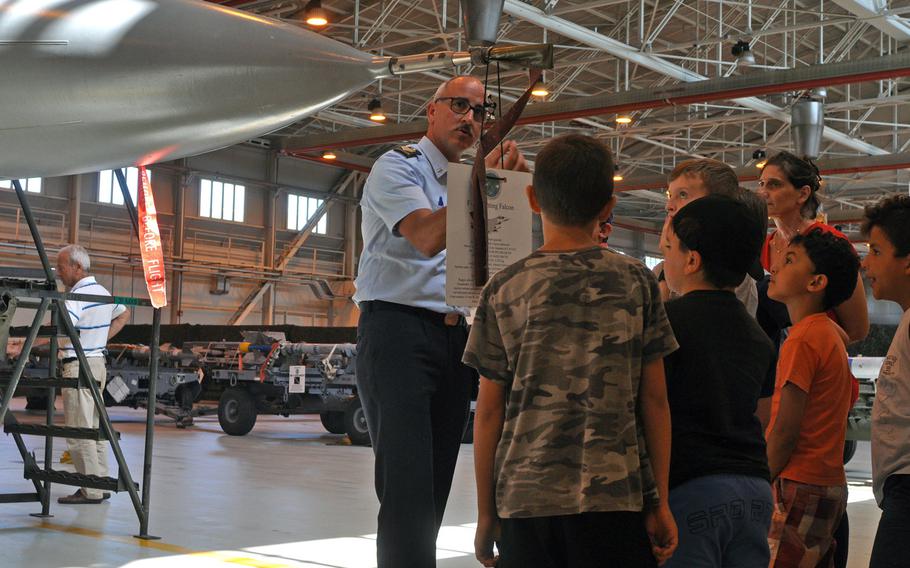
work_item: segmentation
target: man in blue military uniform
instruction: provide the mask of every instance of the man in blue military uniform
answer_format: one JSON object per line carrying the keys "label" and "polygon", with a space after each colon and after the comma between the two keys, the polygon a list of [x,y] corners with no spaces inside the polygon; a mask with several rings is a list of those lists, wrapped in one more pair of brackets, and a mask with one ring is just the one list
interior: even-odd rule
{"label": "man in blue military uniform", "polygon": [[[357,382],[375,454],[375,483],[379,503],[377,552],[379,568],[435,567],[435,541],[442,519],[469,410],[474,373],[461,362],[467,336],[465,321],[466,309],[445,304],[447,167],[477,142],[485,116],[484,85],[475,77],[460,76],[442,83],[427,107],[428,131],[415,146],[402,146],[386,153],[376,161],[365,185],[361,203],[364,247],[360,260],[354,298],[361,310],[358,331]],[[508,141],[486,158],[489,168],[528,169],[514,142]]]}

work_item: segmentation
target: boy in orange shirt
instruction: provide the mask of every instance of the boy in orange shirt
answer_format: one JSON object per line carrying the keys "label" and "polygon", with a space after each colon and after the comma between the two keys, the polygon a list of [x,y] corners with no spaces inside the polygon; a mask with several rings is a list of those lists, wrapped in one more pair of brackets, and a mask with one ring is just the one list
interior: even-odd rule
{"label": "boy in orange shirt", "polygon": [[793,239],[780,263],[772,268],[768,296],[786,305],[793,325],[780,351],[767,440],[768,461],[771,473],[774,509],[769,537],[772,567],[833,566],[834,543],[833,533],[846,507],[846,480],[842,460],[847,418],[851,402],[851,377],[845,345],[835,325],[824,313],[851,297],[857,282],[859,262],[849,242],[817,229]]}

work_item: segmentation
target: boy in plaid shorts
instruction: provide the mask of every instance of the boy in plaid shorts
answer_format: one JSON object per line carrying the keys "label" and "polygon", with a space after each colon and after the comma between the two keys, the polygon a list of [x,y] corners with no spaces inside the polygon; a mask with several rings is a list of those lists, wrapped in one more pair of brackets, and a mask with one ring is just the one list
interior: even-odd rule
{"label": "boy in plaid shorts", "polygon": [[768,461],[771,474],[774,508],[769,538],[772,567],[832,567],[835,548],[833,534],[846,508],[847,489],[842,459],[847,417],[851,403],[851,378],[845,345],[836,326],[824,313],[851,297],[857,282],[859,261],[849,242],[816,229],[792,239],[784,256],[772,270],[768,296],[786,304],[793,326],[780,351],[767,440]]}

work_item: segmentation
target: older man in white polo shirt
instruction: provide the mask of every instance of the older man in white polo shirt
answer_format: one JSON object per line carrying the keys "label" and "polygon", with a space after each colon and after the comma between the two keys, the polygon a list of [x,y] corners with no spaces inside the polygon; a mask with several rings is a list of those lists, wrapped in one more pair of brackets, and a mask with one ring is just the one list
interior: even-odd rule
{"label": "older man in white polo shirt", "polygon": [[[80,340],[92,375],[103,392],[106,379],[105,350],[108,340],[119,332],[129,319],[129,313],[126,307],[119,304],[66,300],[68,315],[79,333]],[[62,281],[68,292],[100,296],[110,296],[109,292],[90,274],[90,259],[86,250],[78,245],[70,245],[61,249],[57,257],[57,278]],[[108,476],[107,455],[107,442],[91,440],[67,439],[74,467],[78,473],[100,476]],[[98,411],[88,388],[63,389],[65,425],[69,427],[98,428]],[[95,489],[82,487],[71,495],[59,498],[57,502],[65,504],[98,504],[110,495]],[[74,378],[79,376],[79,365],[74,348],[68,339],[61,342],[63,369],[63,378]]]}

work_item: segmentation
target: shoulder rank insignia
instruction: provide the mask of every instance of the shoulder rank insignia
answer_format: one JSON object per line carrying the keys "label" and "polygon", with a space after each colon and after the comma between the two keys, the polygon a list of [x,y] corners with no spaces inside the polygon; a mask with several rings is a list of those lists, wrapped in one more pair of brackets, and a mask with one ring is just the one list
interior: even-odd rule
{"label": "shoulder rank insignia", "polygon": [[414,146],[410,145],[403,145],[394,148],[394,152],[395,151],[403,155],[407,158],[411,158],[416,157],[421,155],[421,151]]}

